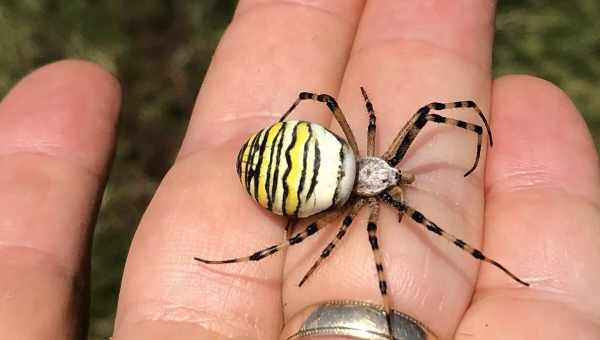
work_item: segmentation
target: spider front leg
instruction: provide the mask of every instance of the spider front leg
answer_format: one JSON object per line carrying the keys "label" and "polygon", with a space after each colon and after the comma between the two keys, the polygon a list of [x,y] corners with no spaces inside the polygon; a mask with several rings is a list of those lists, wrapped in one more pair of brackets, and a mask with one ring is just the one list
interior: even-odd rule
{"label": "spider front leg", "polygon": [[355,137],[346,119],[344,114],[334,98],[332,96],[325,94],[318,94],[307,92],[301,92],[298,97],[298,98],[279,120],[281,123],[292,112],[301,101],[306,100],[312,100],[325,103],[330,110],[342,129],[345,135],[347,140],[355,155],[359,155],[358,148]]}
{"label": "spider front leg", "polygon": [[301,287],[306,281],[314,272],[318,267],[323,260],[329,256],[336,246],[337,242],[341,240],[345,235],[349,227],[360,210],[364,205],[364,200],[359,200],[351,204],[351,208],[349,214],[344,218],[343,222],[338,231],[335,237],[326,247],[322,252],[319,258],[318,258],[299,283],[298,286]]}
{"label": "spider front leg", "polygon": [[367,156],[374,156],[375,152],[375,148],[376,126],[376,118],[373,106],[369,99],[365,90],[363,87],[360,87],[363,97],[365,101],[366,108],[369,114],[368,136],[367,149]]}
{"label": "spider front leg", "polygon": [[449,103],[431,103],[419,109],[395,138],[390,147],[382,157],[392,166],[396,166],[404,156],[417,135],[424,126],[429,121],[448,124],[471,131],[475,132],[478,138],[475,161],[473,165],[464,175],[465,177],[475,170],[478,164],[481,152],[483,128],[479,125],[473,124],[460,120],[449,118],[436,114],[428,113],[432,110],[442,110],[465,107],[475,110],[484,123],[486,129],[490,140],[490,146],[493,146],[492,134],[486,119],[479,107],[472,101],[458,101]]}
{"label": "spider front leg", "polygon": [[485,256],[480,250],[471,246],[464,241],[445,231],[427,218],[421,213],[405,204],[406,203],[394,200],[392,196],[387,193],[383,193],[381,196],[383,199],[401,212],[406,214],[416,222],[423,226],[428,230],[444,238],[463,250],[472,255],[476,259],[489,263],[493,265],[501,270],[517,282],[525,286],[529,286],[530,284],[522,280],[498,262]]}
{"label": "spider front leg", "polygon": [[[248,256],[223,260],[210,260],[194,257],[195,260],[207,264],[217,264],[234,263],[252,261],[259,261],[288,247],[300,243],[310,236],[315,234],[322,229],[321,223],[327,220],[328,214],[320,218],[316,221],[308,225],[303,231],[298,233],[292,237],[279,244],[268,247],[258,251]],[[288,223],[288,227],[294,227],[289,223],[295,223],[295,220]]]}

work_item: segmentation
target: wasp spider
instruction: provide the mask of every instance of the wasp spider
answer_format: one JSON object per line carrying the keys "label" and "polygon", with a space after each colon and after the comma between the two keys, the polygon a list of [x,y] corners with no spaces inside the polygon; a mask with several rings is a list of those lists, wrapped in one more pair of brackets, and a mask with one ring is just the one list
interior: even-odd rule
{"label": "wasp spider", "polygon": [[[492,146],[492,136],[486,119],[477,105],[472,101],[460,101],[448,103],[434,102],[420,108],[412,117],[396,137],[386,152],[380,157],[374,156],[375,144],[376,118],[374,110],[365,90],[361,87],[369,117],[367,153],[366,157],[360,157],[355,137],[335,99],[330,95],[301,92],[298,98],[277,123],[254,134],[243,144],[237,159],[237,172],[244,188],[261,206],[277,214],[289,217],[290,221],[324,212],[324,215],[284,242],[258,251],[246,257],[218,260],[194,259],[207,264],[218,264],[260,260],[288,247],[299,243],[318,232],[332,218],[347,212],[337,233],[299,283],[301,287],[324,259],[328,257],[341,239],[362,207],[368,206],[370,211],[367,228],[379,282],[379,288],[390,326],[392,308],[388,292],[377,236],[377,221],[381,201],[386,202],[398,211],[401,216],[406,215],[427,229],[451,242],[477,259],[494,265],[520,284],[530,286],[499,263],[485,256],[482,252],[442,229],[404,201],[402,185],[413,183],[414,176],[399,169],[398,165],[422,128],[429,122],[448,124],[473,132],[477,135],[476,157],[473,165],[463,176],[469,175],[477,167],[481,154],[483,128],[479,125],[446,117],[430,112],[463,107],[473,109],[483,121]],[[325,103],[340,125],[347,139],[343,140],[322,126],[307,121],[283,121],[302,100],[312,100]]]}

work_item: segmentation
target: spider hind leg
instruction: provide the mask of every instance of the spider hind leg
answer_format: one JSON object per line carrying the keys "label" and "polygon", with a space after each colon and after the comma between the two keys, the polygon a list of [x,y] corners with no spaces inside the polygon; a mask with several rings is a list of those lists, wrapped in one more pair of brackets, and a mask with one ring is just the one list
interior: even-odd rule
{"label": "spider hind leg", "polygon": [[359,200],[351,204],[351,209],[348,215],[344,219],[334,239],[330,241],[330,242],[322,252],[320,256],[314,263],[301,280],[297,286],[301,287],[315,271],[319,266],[323,260],[330,256],[332,252],[336,246],[337,242],[341,240],[345,235],[348,229],[352,223],[354,219],[364,204],[364,200]]}
{"label": "spider hind leg", "polygon": [[[282,242],[278,244],[259,250],[248,256],[221,260],[209,260],[197,257],[194,257],[195,260],[206,264],[216,264],[235,263],[251,261],[259,261],[280,251],[288,247],[302,242],[307,238],[315,234],[323,228],[322,222],[326,219],[326,215],[310,224],[302,231]],[[296,221],[290,221],[286,227],[291,228],[287,230],[290,231]]]}
{"label": "spider hind leg", "polygon": [[355,137],[345,117],[345,116],[334,97],[326,94],[318,94],[307,92],[301,92],[296,100],[280,119],[280,122],[284,121],[287,117],[297,106],[302,100],[311,100],[325,103],[342,129],[347,139],[348,143],[356,156],[360,155]]}

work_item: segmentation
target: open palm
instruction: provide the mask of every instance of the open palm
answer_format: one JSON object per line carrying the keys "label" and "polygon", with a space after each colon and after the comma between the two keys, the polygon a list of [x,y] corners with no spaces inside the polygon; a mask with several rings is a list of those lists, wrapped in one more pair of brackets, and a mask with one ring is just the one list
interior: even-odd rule
{"label": "open palm", "polygon": [[[600,183],[595,150],[583,120],[565,94],[546,81],[524,76],[508,76],[492,81],[490,69],[495,5],[490,1],[273,1],[241,0],[232,24],[224,35],[202,87],[179,156],[162,183],[139,225],[126,265],[115,325],[115,340],[148,339],[277,339],[284,323],[305,306],[336,298],[382,303],[367,235],[365,211],[358,215],[343,242],[301,289],[297,284],[335,232],[336,224],[288,251],[256,263],[208,266],[192,260],[198,256],[215,259],[243,256],[282,240],[284,220],[256,206],[243,190],[234,170],[237,153],[246,136],[275,122],[303,90],[335,95],[345,113],[363,154],[366,148],[368,118],[359,88],[366,87],[378,118],[377,155],[386,149],[397,132],[418,108],[433,101],[475,100],[489,117],[495,144],[477,170],[465,179],[462,174],[473,164],[475,136],[452,126],[426,126],[399,166],[417,176],[406,192],[406,201],[444,229],[484,251],[533,286],[526,289],[492,266],[482,264],[405,217],[400,224],[393,209],[381,209],[379,236],[393,307],[424,322],[442,339],[597,339],[600,335],[600,297],[593,292],[600,284]],[[0,291],[6,292],[0,306],[2,337],[13,339],[79,339],[85,322],[85,289],[91,225],[114,143],[119,91],[115,80],[94,65],[69,60],[44,67],[22,80],[0,104],[0,187],[0,250],[2,258]],[[324,106],[306,102],[294,112],[294,118],[316,122],[341,132]],[[453,118],[479,123],[473,113],[460,108],[446,113]]]}

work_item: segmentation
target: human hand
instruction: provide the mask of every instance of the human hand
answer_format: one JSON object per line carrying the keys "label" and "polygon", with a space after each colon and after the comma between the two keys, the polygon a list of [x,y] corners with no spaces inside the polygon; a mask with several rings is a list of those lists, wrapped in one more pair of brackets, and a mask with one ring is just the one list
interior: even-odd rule
{"label": "human hand", "polygon": [[[127,262],[113,339],[220,339],[224,336],[276,339],[284,322],[305,306],[336,298],[381,302],[363,212],[330,258],[301,289],[296,286],[336,228],[331,227],[287,252],[259,262],[210,267],[193,261],[193,257],[222,258],[242,256],[282,240],[283,220],[257,207],[244,192],[234,172],[235,157],[244,137],[275,122],[302,89],[335,94],[365,152],[367,117],[358,86],[366,86],[378,117],[378,154],[384,150],[417,107],[432,101],[474,100],[490,115],[495,144],[487,156],[485,182],[482,167],[464,180],[462,176],[474,157],[473,136],[453,127],[427,126],[400,166],[417,176],[405,199],[445,229],[476,246],[533,285],[523,289],[494,267],[481,265],[450,244],[427,233],[406,217],[400,225],[392,209],[382,209],[379,237],[394,307],[424,322],[442,339],[546,338],[596,338],[600,332],[594,321],[600,309],[592,292],[600,277],[597,157],[583,120],[566,96],[552,85],[530,77],[510,76],[492,82],[490,72],[494,9],[489,2],[371,2],[363,9],[362,2],[314,2],[309,5],[241,1],[233,23],[221,42],[198,98],[179,157],[161,185],[140,224]],[[112,145],[119,92],[113,80],[91,66],[73,62],[52,65],[23,80],[0,106],[6,165],[2,167],[2,242],[6,260],[4,290],[11,293],[4,302],[9,338],[20,338],[24,329],[34,334],[54,334],[56,339],[74,337],[83,322],[78,284],[85,275],[90,223]],[[327,125],[332,117],[321,105],[305,103],[293,116]],[[476,122],[471,112],[457,110],[447,116]]]}

